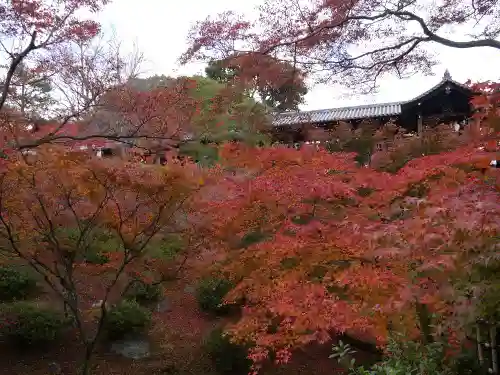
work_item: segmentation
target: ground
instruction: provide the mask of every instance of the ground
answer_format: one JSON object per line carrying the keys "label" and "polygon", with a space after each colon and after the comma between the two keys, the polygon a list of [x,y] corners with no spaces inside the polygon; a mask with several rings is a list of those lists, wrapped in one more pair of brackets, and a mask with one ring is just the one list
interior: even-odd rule
{"label": "ground", "polygon": [[[148,359],[133,361],[110,352],[109,345],[98,348],[94,363],[94,375],[175,375],[216,375],[210,360],[202,349],[203,340],[214,328],[226,322],[220,318],[214,318],[200,311],[195,300],[192,275],[186,273],[182,278],[166,285],[165,294],[171,307],[169,311],[153,314],[153,322],[149,335],[151,343],[151,355]],[[21,350],[0,343],[0,374],[19,375],[50,375],[51,363],[58,363],[64,375],[77,374],[78,364],[83,352],[75,338],[62,340],[58,345],[31,351]],[[291,364],[281,368],[274,368],[264,371],[262,375],[333,375],[341,372],[333,359],[328,359],[331,350],[331,344],[320,348],[313,348],[297,354]],[[85,284],[94,296],[99,293],[99,278],[91,281],[86,277]],[[43,294],[40,299],[50,298],[50,294]],[[361,354],[360,359],[366,359],[366,354]],[[94,301],[100,299],[96,296]],[[90,305],[90,300],[86,302]]]}

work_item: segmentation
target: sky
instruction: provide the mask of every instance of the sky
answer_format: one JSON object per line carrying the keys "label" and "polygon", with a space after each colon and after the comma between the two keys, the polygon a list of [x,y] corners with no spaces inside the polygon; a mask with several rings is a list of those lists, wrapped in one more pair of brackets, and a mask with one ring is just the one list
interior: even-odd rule
{"label": "sky", "polygon": [[[125,50],[132,50],[134,43],[144,55],[146,60],[143,70],[144,75],[164,74],[168,76],[201,74],[205,71],[203,64],[193,64],[184,67],[177,64],[177,59],[187,48],[186,37],[190,27],[195,22],[229,9],[251,15],[261,0],[246,0],[242,1],[228,0],[182,0],[178,1],[158,0],[115,0],[98,16],[106,32],[113,31],[122,42]],[[474,81],[499,80],[500,51],[486,48],[462,50],[432,44],[432,50],[438,54],[441,63],[434,68],[435,75],[428,77],[417,75],[407,79],[401,80],[396,77],[380,80],[380,90],[374,95],[343,98],[341,89],[332,85],[318,85],[310,87],[305,104],[301,106],[301,110],[312,110],[364,104],[390,102],[410,99],[424,92],[439,82],[447,68],[453,79],[462,83],[470,79]]]}

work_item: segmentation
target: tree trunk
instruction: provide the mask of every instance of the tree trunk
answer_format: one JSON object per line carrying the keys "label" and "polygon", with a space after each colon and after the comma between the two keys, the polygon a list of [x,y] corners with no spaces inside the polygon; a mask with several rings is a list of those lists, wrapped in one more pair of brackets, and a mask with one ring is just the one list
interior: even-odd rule
{"label": "tree trunk", "polygon": [[81,375],[90,375],[92,370],[91,368],[91,364],[94,348],[94,344],[93,342],[91,343],[87,343],[86,346],[85,355],[82,363],[81,370]]}
{"label": "tree trunk", "polygon": [[416,307],[417,315],[422,335],[423,342],[426,344],[434,343],[434,339],[432,335],[431,322],[430,315],[429,317],[429,312],[426,305],[416,302]]}

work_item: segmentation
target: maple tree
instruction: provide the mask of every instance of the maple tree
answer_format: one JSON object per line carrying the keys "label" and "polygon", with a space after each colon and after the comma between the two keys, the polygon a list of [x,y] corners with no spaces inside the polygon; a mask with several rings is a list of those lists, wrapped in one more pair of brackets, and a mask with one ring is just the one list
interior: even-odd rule
{"label": "maple tree", "polygon": [[374,152],[371,157],[370,166],[377,169],[388,171],[396,171],[414,158],[453,150],[470,143],[473,139],[470,128],[467,128],[460,132],[455,131],[449,124],[438,124],[435,126],[424,129],[421,134],[417,137],[413,134],[407,134],[404,130],[392,124],[386,124],[382,128],[377,130],[373,136],[374,140],[381,149]]}
{"label": "maple tree", "polygon": [[[69,136],[66,125],[75,122],[86,122],[89,112],[99,106],[102,96],[135,73],[140,58],[128,60],[122,55],[118,44],[111,40],[105,40],[98,23],[81,15],[99,11],[107,2],[94,1],[68,2],[48,1],[2,2],[0,10],[3,14],[0,26],[0,41],[3,47],[0,52],[6,63],[0,87],[0,113],[2,124],[2,132],[5,138],[3,145],[6,149],[21,150],[32,149],[43,143],[50,142],[61,142],[61,135]],[[37,110],[49,123],[50,132],[42,132],[44,137],[27,136],[25,129],[37,130],[41,122],[16,108],[18,76],[23,74],[22,69],[27,69],[32,75],[50,78],[51,88]],[[79,135],[73,132],[72,137],[84,140],[89,140],[89,132],[83,133],[80,128]],[[116,133],[108,130],[106,134],[116,139]],[[98,132],[97,136],[103,137],[103,132]]]}
{"label": "maple tree", "polygon": [[[191,199],[204,183],[202,171],[192,163],[166,167],[137,163],[134,158],[97,158],[91,149],[96,143],[101,148],[105,141],[159,152],[175,145],[190,130],[191,119],[199,113],[201,101],[192,96],[193,80],[181,79],[172,87],[141,91],[127,86],[126,81],[135,76],[140,54],[128,61],[120,52],[119,45],[105,40],[97,22],[85,19],[85,15],[100,10],[108,1],[85,0],[67,1],[0,1],[0,43],[8,64],[0,88],[0,148],[2,152],[0,163],[0,252],[4,261],[27,264],[42,277],[51,297],[72,318],[80,341],[84,346],[82,374],[91,373],[91,358],[102,335],[109,307],[121,301],[133,282],[159,283],[181,269],[190,255],[199,248],[204,239],[192,219]],[[53,89],[49,94],[53,102],[44,104],[40,110],[51,119],[45,124],[34,123],[26,114],[7,104],[13,97],[14,79],[24,65],[36,73],[50,74]],[[181,241],[183,253],[179,254],[171,247],[172,236]],[[225,106],[214,103],[214,113]],[[90,260],[97,254],[100,262]]]}
{"label": "maple tree", "polygon": [[[121,53],[120,43],[113,39],[107,41],[97,22],[80,17],[85,11],[98,12],[108,1],[59,2],[55,1],[34,1],[29,3],[21,2],[5,3],[0,10],[6,15],[2,18],[0,37],[5,46],[2,53],[8,62],[1,88],[0,110],[8,100],[12,98],[13,78],[23,64],[35,72],[42,72],[50,77],[53,90],[50,95],[53,102],[43,108],[45,117],[58,125],[39,139],[25,137],[15,140],[19,149],[30,149],[47,142],[82,141],[93,139],[106,139],[123,144],[134,145],[133,139],[143,140],[150,146],[167,148],[178,141],[189,129],[190,118],[200,109],[189,91],[193,86],[189,79],[179,82],[176,86],[143,93],[126,86],[126,82],[136,77],[143,57],[138,51],[127,57]],[[78,134],[71,134],[63,129],[72,121],[78,124]],[[12,50],[7,49],[6,40],[14,41]],[[22,131],[17,124],[15,129],[9,129],[10,133]],[[9,116],[14,116],[11,110]]]}
{"label": "maple tree", "polygon": [[[190,47],[183,56],[184,61],[193,59],[206,61],[232,59],[235,55],[239,60],[240,72],[255,66],[255,61],[265,60],[268,56],[292,64],[305,72],[314,73],[320,81],[334,82],[350,88],[357,87],[364,91],[375,89],[377,80],[388,73],[406,77],[417,70],[430,75],[431,67],[438,62],[426,47],[430,43],[440,44],[451,48],[468,49],[480,47],[500,48],[497,38],[500,32],[498,20],[498,3],[494,1],[479,3],[450,0],[435,4],[429,4],[423,1],[399,2],[365,0],[351,1],[337,0],[311,1],[266,0],[258,9],[255,19],[229,11],[196,23],[189,36]],[[463,40],[451,36],[446,32],[449,26],[463,26],[473,28]]]}
{"label": "maple tree", "polygon": [[[273,353],[277,362],[288,362],[292,350],[314,341],[327,342],[333,334],[345,333],[385,344],[389,331],[403,331],[410,337],[431,341],[436,333],[445,332],[453,343],[464,334],[464,321],[479,316],[480,292],[473,299],[457,291],[457,280],[467,279],[478,263],[492,262],[497,258],[500,213],[498,175],[492,168],[484,175],[480,172],[482,163],[491,160],[496,154],[479,149],[475,141],[452,150],[415,157],[393,174],[357,166],[354,153],[331,152],[306,146],[299,150],[283,147],[257,149],[233,144],[224,146],[222,165],[236,172],[234,176],[226,175],[220,186],[225,195],[206,200],[203,211],[212,217],[213,237],[219,239],[213,245],[225,257],[214,269],[229,273],[236,286],[227,296],[227,303],[243,302],[241,319],[227,328],[234,341],[252,343],[250,355],[257,367]],[[239,245],[244,238],[252,240],[242,249]],[[437,315],[431,323],[439,328],[435,332],[431,327],[430,315]]]}
{"label": "maple tree", "polygon": [[[361,165],[369,164],[374,150],[377,139],[375,135],[376,126],[368,121],[364,120],[355,130],[350,123],[341,122],[330,131],[323,132],[323,134],[319,139],[325,143],[325,147],[330,151],[334,152],[338,152],[342,151],[347,152],[353,152],[357,154],[356,161]],[[391,124],[385,124],[386,128]],[[317,139],[316,135],[313,139]]]}
{"label": "maple tree", "polygon": [[[178,254],[171,252],[169,246],[173,235],[182,238],[189,233],[190,242],[183,243],[188,248],[195,245],[196,234],[189,231],[193,228],[181,217],[189,213],[188,199],[199,184],[196,167],[188,174],[188,166],[164,168],[159,166],[125,162],[121,160],[104,160],[90,157],[86,153],[70,151],[61,146],[45,145],[38,148],[36,157],[28,163],[24,159],[14,160],[9,157],[9,162],[2,170],[0,192],[0,232],[2,238],[0,252],[9,259],[23,261],[41,275],[57,300],[61,301],[74,321],[81,340],[86,346],[84,374],[89,372],[88,366],[97,341],[101,335],[108,308],[122,299],[124,294],[134,281],[161,282],[166,275],[168,262],[173,262]],[[89,315],[92,304],[101,300],[98,312],[93,318]],[[106,261],[94,263],[88,258],[93,254],[100,254]]]}
{"label": "maple tree", "polygon": [[[42,73],[50,77],[52,88],[50,95],[51,103],[43,106],[44,116],[57,125],[40,137],[18,137],[19,126],[8,130],[10,139],[16,138],[17,148],[31,149],[48,142],[87,141],[93,140],[97,143],[107,140],[117,144],[144,149],[160,158],[165,151],[174,151],[194,135],[202,137],[199,133],[201,121],[194,123],[193,119],[202,117],[206,125],[220,122],[220,116],[229,117],[230,122],[245,122],[245,127],[250,128],[263,125],[264,121],[258,110],[248,110],[249,103],[245,103],[244,108],[237,108],[233,104],[242,102],[242,91],[235,87],[222,88],[210,98],[197,96],[197,87],[202,86],[199,78],[182,77],[172,80],[169,85],[160,85],[147,90],[136,85],[142,57],[138,50],[127,58],[121,52],[120,43],[112,38],[108,41],[95,21],[80,18],[81,11],[98,12],[108,1],[84,1],[59,4],[59,1],[29,1],[29,6],[21,2],[7,3],[0,8],[5,16],[2,20],[0,32],[2,43],[8,40],[15,40],[12,50],[8,50],[6,44],[1,52],[8,62],[1,88],[0,109],[9,101],[13,101],[13,79],[23,65],[36,73]],[[78,125],[78,132],[64,130],[73,122]],[[17,116],[17,123],[23,116],[18,116],[9,111],[10,118]]]}
{"label": "maple tree", "polygon": [[[99,24],[92,20],[82,18],[78,15],[83,11],[96,12],[109,1],[86,0],[69,2],[49,1],[1,1],[0,8],[2,19],[0,23],[0,39],[2,43],[2,53],[7,59],[8,63],[0,94],[0,109],[6,101],[11,83],[17,68],[22,62],[26,64],[30,61],[40,67],[45,62],[50,61],[56,52],[51,52],[58,47],[66,47],[72,43],[89,41],[99,33]],[[7,39],[16,43],[9,43],[13,48],[7,49]]]}

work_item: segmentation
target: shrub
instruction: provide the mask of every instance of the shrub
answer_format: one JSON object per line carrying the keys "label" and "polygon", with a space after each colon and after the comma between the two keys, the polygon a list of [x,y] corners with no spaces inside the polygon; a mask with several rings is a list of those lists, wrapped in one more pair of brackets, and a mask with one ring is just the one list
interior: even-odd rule
{"label": "shrub", "polygon": [[130,287],[125,294],[125,298],[129,300],[133,300],[142,305],[157,301],[161,298],[162,294],[162,286],[155,284],[149,284],[139,280],[137,280],[132,283]]}
{"label": "shrub", "polygon": [[479,375],[488,373],[477,364],[474,353],[468,352],[464,349],[457,355],[447,358],[445,354],[447,346],[444,342],[435,342],[428,344],[417,342],[390,339],[387,348],[387,355],[382,361],[369,368],[355,366],[355,361],[352,356],[356,352],[351,349],[349,345],[344,345],[341,341],[339,346],[334,346],[334,353],[329,357],[336,359],[344,368],[349,370],[349,375],[384,375],[391,374],[400,375],[406,374],[425,375],[429,374],[438,375],[460,375],[472,374]]}
{"label": "shrub", "polygon": [[97,251],[88,251],[85,255],[85,261],[88,263],[92,264],[101,265],[105,264],[109,262],[109,256],[105,253]]}
{"label": "shrub", "polygon": [[357,194],[362,197],[367,197],[371,195],[375,190],[371,188],[367,187],[359,187],[357,190]]}
{"label": "shrub", "polygon": [[223,335],[223,329],[218,328],[211,332],[204,344],[204,348],[212,361],[217,372],[223,375],[244,375],[248,374],[252,363],[250,359],[248,359],[248,347],[232,343],[227,335]]}
{"label": "shrub", "polygon": [[224,298],[231,289],[232,289],[233,285],[229,280],[221,278],[207,278],[209,279],[202,280],[198,286],[196,292],[196,299],[201,310],[219,315],[227,313],[230,307],[227,305],[223,305]]}
{"label": "shrub", "polygon": [[11,266],[2,266],[0,269],[0,301],[5,302],[26,299],[36,288],[36,279],[26,272],[21,271]]}
{"label": "shrub", "polygon": [[4,337],[16,344],[32,346],[53,342],[59,339],[64,330],[69,326],[69,320],[65,318],[61,312],[52,308],[45,306],[39,306],[34,303],[24,302],[15,302],[5,306],[3,310],[4,322],[1,329]]}
{"label": "shrub", "polygon": [[244,235],[236,246],[239,250],[240,249],[246,248],[266,240],[269,236],[268,233],[263,232],[259,229],[255,230],[250,231]]}
{"label": "shrub", "polygon": [[383,374],[390,371],[408,374],[412,373],[419,374],[452,375],[452,371],[448,366],[445,356],[445,345],[440,342],[436,342],[429,344],[424,344],[419,342],[407,341],[402,340],[398,341],[393,340],[389,342],[388,348],[389,356],[382,364],[374,366],[375,374]]}
{"label": "shrub", "polygon": [[424,198],[429,191],[429,187],[426,184],[422,183],[416,183],[416,184],[409,186],[407,191],[404,193],[408,196],[418,198]]}
{"label": "shrub", "polygon": [[151,321],[151,314],[148,310],[141,306],[136,301],[130,300],[123,300],[118,304],[109,309],[106,318],[104,327],[109,339],[119,339],[129,334],[135,334],[140,333],[147,329]]}

